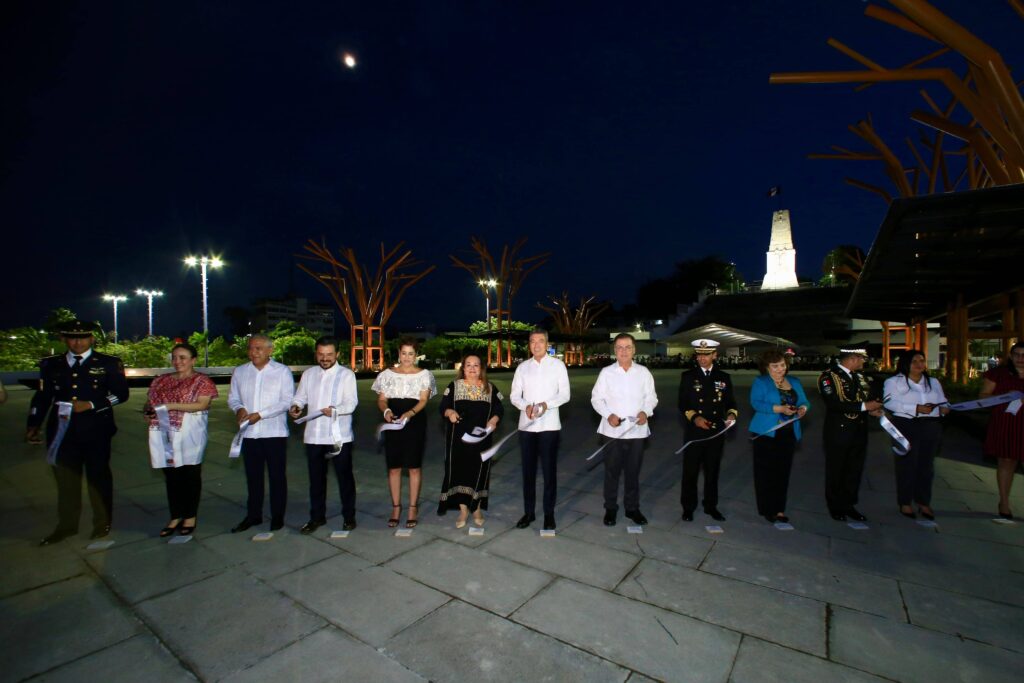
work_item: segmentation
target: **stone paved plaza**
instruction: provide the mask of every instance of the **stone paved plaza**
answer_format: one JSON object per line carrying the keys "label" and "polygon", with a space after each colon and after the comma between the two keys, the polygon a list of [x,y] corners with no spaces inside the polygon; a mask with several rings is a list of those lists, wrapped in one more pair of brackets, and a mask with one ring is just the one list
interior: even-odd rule
{"label": "stone paved plaza", "polygon": [[[822,495],[821,403],[814,394],[790,488],[791,531],[779,531],[756,515],[747,433],[750,374],[736,374],[743,426],[727,442],[721,480],[724,534],[710,534],[700,511],[693,523],[681,522],[679,500],[681,425],[675,413],[678,371],[656,371],[660,400],[642,472],[641,507],[651,522],[640,535],[602,525],[601,466],[591,471],[584,459],[598,444],[589,398],[596,371],[572,371],[573,401],[563,412],[556,538],[513,527],[522,512],[518,449],[509,447],[493,469],[490,510],[482,537],[454,529],[454,515],[435,516],[442,461],[440,419],[430,431],[420,526],[408,538],[396,538],[384,523],[390,512],[383,461],[371,438],[378,416],[367,380],[361,380],[356,451],[359,527],[346,539],[329,540],[327,528],[308,538],[297,531],[308,518],[305,463],[298,429],[290,438],[288,526],[267,543],[227,531],[244,516],[245,473],[226,456],[234,424],[226,405],[226,385],[213,407],[197,536],[186,544],[170,545],[156,537],[167,518],[162,476],[150,469],[141,413],[145,390],[133,388],[131,402],[116,409],[120,432],[114,441],[115,501],[113,547],[88,551],[89,510],[83,515],[82,536],[44,549],[35,545],[55,524],[55,488],[42,451],[21,441],[30,392],[15,387],[1,412],[4,446],[0,469],[0,640],[3,681],[566,681],[867,682],[1020,681],[1024,673],[1024,525],[992,523],[996,500],[993,467],[980,461],[978,441],[947,428],[934,488],[938,528],[926,528],[897,514],[891,458],[883,432],[873,430],[860,508],[869,517],[868,530],[855,530],[828,517]],[[1017,478],[1013,508],[1024,516],[1024,483]],[[330,511],[339,513],[336,487],[330,486]],[[511,375],[493,378],[505,390]]]}

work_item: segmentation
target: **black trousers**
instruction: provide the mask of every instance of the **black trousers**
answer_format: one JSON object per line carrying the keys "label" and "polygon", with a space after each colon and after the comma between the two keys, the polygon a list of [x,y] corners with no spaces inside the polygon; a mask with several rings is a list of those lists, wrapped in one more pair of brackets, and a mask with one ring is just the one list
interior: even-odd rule
{"label": "black trousers", "polygon": [[249,438],[243,439],[242,454],[245,468],[248,490],[247,513],[249,521],[254,524],[261,522],[264,500],[264,468],[269,475],[270,505],[272,522],[283,521],[287,499],[286,472],[286,460],[287,436],[256,439]]}
{"label": "black trousers", "polygon": [[934,469],[934,459],[942,437],[942,428],[939,420],[935,418],[922,418],[910,419],[894,416],[890,419],[896,427],[910,441],[911,447],[905,456],[894,455],[894,459],[898,506],[909,505],[913,502],[930,507]]}
{"label": "black trousers", "polygon": [[868,431],[866,422],[827,418],[824,426],[825,474],[826,500],[830,513],[844,514],[858,502],[859,488],[865,461]]}
{"label": "black trousers", "polygon": [[646,438],[636,439],[615,439],[605,448],[604,462],[605,466],[604,487],[605,510],[617,511],[618,507],[617,502],[620,474],[625,471],[624,494],[624,506],[627,511],[639,510],[639,474],[643,460],[643,451]]}
{"label": "black trousers", "polygon": [[757,509],[760,515],[773,517],[780,513],[784,513],[786,508],[788,488],[796,441],[792,424],[773,432],[774,437],[762,436],[753,441],[753,476]]}
{"label": "black trousers", "polygon": [[537,432],[519,431],[523,485],[524,513],[535,514],[536,502],[536,481],[538,458],[540,462],[544,481],[543,510],[545,515],[553,515],[556,500],[557,486],[557,452],[560,434],[558,430]]}
{"label": "black trousers", "polygon": [[326,519],[326,501],[328,470],[332,462],[338,485],[342,508],[342,515],[346,521],[353,520],[355,516],[356,485],[353,472],[352,451],[353,443],[344,443],[338,455],[329,456],[329,452],[334,449],[333,445],[305,444],[309,477],[310,521],[321,521]]}
{"label": "black trousers", "polygon": [[[718,507],[718,483],[721,459],[724,446],[724,436],[719,438],[689,446],[683,453],[682,479],[680,501],[684,511],[692,512],[697,506],[697,485],[700,469],[704,470],[703,505],[705,509]],[[687,438],[707,438],[699,433],[704,432],[708,436],[712,436],[715,432],[711,430],[698,430],[689,434]]]}
{"label": "black trousers", "polygon": [[164,477],[171,519],[187,519],[196,517],[202,488],[201,464],[176,467],[167,467],[162,469]]}
{"label": "black trousers", "polygon": [[53,470],[58,488],[58,526],[60,530],[72,533],[77,533],[81,512],[82,473],[84,468],[92,512],[92,522],[94,530],[111,525],[113,488],[112,475],[110,467],[111,440],[108,436],[92,439],[78,439],[69,434],[61,443]]}

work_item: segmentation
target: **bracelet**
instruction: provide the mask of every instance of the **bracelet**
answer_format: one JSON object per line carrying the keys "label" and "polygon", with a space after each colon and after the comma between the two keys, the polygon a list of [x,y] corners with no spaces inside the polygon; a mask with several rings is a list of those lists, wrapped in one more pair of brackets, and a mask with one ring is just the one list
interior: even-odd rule
{"label": "bracelet", "polygon": [[392,410],[390,408],[386,408],[383,413],[384,417],[385,416],[389,413],[391,413],[393,414]]}

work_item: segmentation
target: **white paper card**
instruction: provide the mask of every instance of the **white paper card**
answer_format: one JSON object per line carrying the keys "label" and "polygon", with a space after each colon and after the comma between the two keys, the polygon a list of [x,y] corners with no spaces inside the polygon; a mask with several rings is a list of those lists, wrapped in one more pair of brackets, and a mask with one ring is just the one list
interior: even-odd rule
{"label": "white paper card", "polygon": [[271,540],[274,536],[274,532],[263,532],[257,534],[253,536],[251,540],[255,542],[263,542]]}
{"label": "white paper card", "polygon": [[643,534],[643,527],[640,525],[631,525],[627,527],[627,532],[631,534]]}
{"label": "white paper card", "polygon": [[992,520],[994,523],[1008,525],[1012,525],[1016,523],[1012,520],[1009,520],[1001,517],[999,518],[993,518]]}
{"label": "white paper card", "polygon": [[1016,415],[1022,406],[1022,399],[1016,399],[1008,404],[1005,412],[1012,415]]}
{"label": "white paper card", "polygon": [[485,533],[485,529],[482,527],[470,526],[468,531],[468,535],[473,536],[483,536]]}
{"label": "white paper card", "polygon": [[95,551],[105,550],[109,548],[115,544],[115,541],[111,540],[107,540],[105,541],[98,541],[88,544],[85,549]]}
{"label": "white paper card", "polygon": [[413,529],[397,529],[394,534],[395,537],[409,537],[413,535]]}
{"label": "white paper card", "polygon": [[716,525],[708,525],[704,527],[708,533],[715,534],[720,534],[724,533],[724,529],[720,526]]}
{"label": "white paper card", "polygon": [[938,525],[934,520],[924,520],[917,520],[917,525],[927,528],[936,528]]}
{"label": "white paper card", "polygon": [[794,527],[792,524],[783,522],[775,522],[773,526],[778,530],[783,531],[793,531]]}
{"label": "white paper card", "polygon": [[867,530],[870,528],[865,523],[857,521],[850,521],[847,526],[852,529],[857,530]]}
{"label": "white paper card", "polygon": [[167,544],[182,544],[187,543],[192,540],[193,536],[189,535],[184,536],[178,535],[169,540]]}
{"label": "white paper card", "polygon": [[335,539],[339,539],[348,538],[350,531],[348,530],[333,530],[328,538]]}
{"label": "white paper card", "polygon": [[541,529],[538,534],[542,537],[556,537],[556,531],[552,529],[551,530]]}

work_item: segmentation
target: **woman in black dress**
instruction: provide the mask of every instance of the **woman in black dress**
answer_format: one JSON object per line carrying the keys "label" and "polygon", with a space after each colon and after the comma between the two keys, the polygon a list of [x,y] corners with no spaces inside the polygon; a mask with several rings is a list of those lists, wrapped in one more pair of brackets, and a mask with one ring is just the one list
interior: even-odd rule
{"label": "woman in black dress", "polygon": [[408,421],[403,428],[384,432],[388,480],[392,504],[392,512],[387,525],[393,528],[399,524],[402,468],[409,469],[409,511],[406,524],[406,528],[414,528],[418,522],[418,501],[421,484],[421,471],[426,435],[426,417],[421,413],[430,397],[437,395],[434,376],[427,370],[416,367],[417,350],[415,340],[404,338],[399,341],[399,365],[380,372],[371,388],[378,394],[378,408],[382,411],[384,421],[390,423],[404,419]]}
{"label": "woman in black dress", "polygon": [[448,385],[443,395],[440,408],[442,416],[447,420],[445,466],[438,514],[443,515],[450,509],[459,508],[460,514],[456,522],[456,528],[465,528],[469,513],[473,512],[473,521],[476,526],[484,526],[483,512],[488,506],[488,491],[491,460],[481,461],[480,453],[491,446],[491,435],[477,443],[467,443],[461,440],[464,434],[472,434],[476,427],[494,429],[503,415],[502,395],[486,378],[486,371],[478,355],[467,355],[463,360],[456,380]]}

